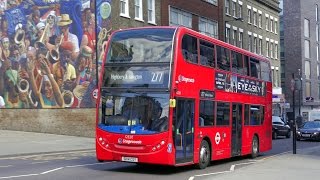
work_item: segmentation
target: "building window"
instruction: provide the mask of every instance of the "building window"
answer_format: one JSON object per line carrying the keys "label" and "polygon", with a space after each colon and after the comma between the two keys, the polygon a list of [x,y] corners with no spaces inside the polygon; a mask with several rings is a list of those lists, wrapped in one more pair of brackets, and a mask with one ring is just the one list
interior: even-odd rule
{"label": "building window", "polygon": [[258,48],[258,54],[260,54],[261,56],[262,52],[262,39],[259,39]]}
{"label": "building window", "polygon": [[276,20],[274,23],[274,33],[277,34],[278,30],[277,32],[278,22]]}
{"label": "building window", "polygon": [[229,43],[230,43],[230,28],[226,27],[226,32],[225,37],[226,35],[225,39],[226,37],[226,42]]}
{"label": "building window", "polygon": [[239,41],[238,45],[241,49],[243,46],[243,32],[239,32]]}
{"label": "building window", "polygon": [[275,55],[274,56],[275,59],[278,59],[278,44],[275,44],[274,49],[275,54],[274,52]]}
{"label": "building window", "polygon": [[316,50],[316,56],[318,62],[319,60],[319,45],[317,43]]}
{"label": "building window", "polygon": [[258,19],[258,24],[259,28],[262,28],[262,14],[259,14]]}
{"label": "building window", "polygon": [[120,0],[120,16],[129,17],[129,9],[128,0]]}
{"label": "building window", "polygon": [[236,17],[236,2],[233,1],[232,4],[232,11],[233,17]]}
{"label": "building window", "polygon": [[252,21],[251,20],[251,9],[248,9],[248,23],[252,24],[251,23]]}
{"label": "building window", "polygon": [[310,37],[309,24],[309,20],[308,19],[304,19],[304,35],[307,39],[308,38]]}
{"label": "building window", "polygon": [[148,0],[148,23],[150,23],[155,24],[156,23],[155,20],[155,0]]}
{"label": "building window", "polygon": [[218,38],[218,23],[214,21],[209,20],[205,18],[200,18],[199,21],[199,32],[215,38]]}
{"label": "building window", "polygon": [[311,97],[311,82],[308,82],[308,80],[305,84],[305,88],[306,92],[305,90],[305,96],[307,97]]}
{"label": "building window", "polygon": [[242,5],[239,4],[238,9],[238,18],[242,18]]}
{"label": "building window", "polygon": [[266,41],[266,56],[269,57],[269,41]]}
{"label": "building window", "polygon": [[230,15],[230,0],[225,0],[225,13],[228,15]]}
{"label": "building window", "polygon": [[251,51],[252,53],[252,39],[251,35],[249,35],[248,40],[248,51]]}
{"label": "building window", "polygon": [[266,17],[266,23],[265,21],[266,26],[266,30],[269,31],[269,18]]}
{"label": "building window", "polygon": [[274,20],[270,19],[270,31],[273,32],[273,21]]}
{"label": "building window", "polygon": [[237,44],[237,37],[236,39],[237,31],[235,30],[233,30],[232,39],[233,42],[231,43],[236,46]]}
{"label": "building window", "polygon": [[253,23],[256,27],[257,25],[257,13],[255,12],[253,12]]}
{"label": "building window", "polygon": [[274,57],[273,54],[273,43],[270,43],[270,57],[273,58]]}
{"label": "building window", "polygon": [[142,4],[142,0],[135,0],[135,19],[140,20],[144,19],[142,17],[142,11],[143,9]]}
{"label": "building window", "polygon": [[319,80],[319,74],[320,76],[319,71],[319,64],[317,64],[317,77]]}
{"label": "building window", "polygon": [[276,67],[275,80],[275,84],[274,82],[275,87],[278,87],[279,85],[278,81],[279,83],[279,74],[278,67]]}
{"label": "building window", "polygon": [[170,26],[176,26],[181,25],[190,28],[192,28],[192,14],[187,12],[183,11],[170,7]]}
{"label": "building window", "polygon": [[254,37],[253,44],[253,52],[256,53],[257,53],[257,37]]}
{"label": "building window", "polygon": [[318,4],[316,4],[316,21],[319,21],[318,8]]}
{"label": "building window", "polygon": [[305,58],[310,58],[310,41],[309,40],[305,40],[305,48],[304,46],[305,52]]}
{"label": "building window", "polygon": [[319,24],[316,24],[316,41],[319,41]]}
{"label": "building window", "polygon": [[306,79],[310,79],[310,73],[311,75],[310,68],[311,68],[310,65],[310,61],[305,61],[305,75]]}

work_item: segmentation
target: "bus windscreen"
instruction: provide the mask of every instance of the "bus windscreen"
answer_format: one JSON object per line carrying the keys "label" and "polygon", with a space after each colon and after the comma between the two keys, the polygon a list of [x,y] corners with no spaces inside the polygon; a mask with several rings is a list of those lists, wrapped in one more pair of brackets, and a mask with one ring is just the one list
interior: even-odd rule
{"label": "bus windscreen", "polygon": [[135,63],[158,62],[170,62],[171,59],[172,45],[175,29],[171,28],[151,28],[147,29],[141,29],[126,31],[119,31],[112,37],[108,52],[107,63]]}

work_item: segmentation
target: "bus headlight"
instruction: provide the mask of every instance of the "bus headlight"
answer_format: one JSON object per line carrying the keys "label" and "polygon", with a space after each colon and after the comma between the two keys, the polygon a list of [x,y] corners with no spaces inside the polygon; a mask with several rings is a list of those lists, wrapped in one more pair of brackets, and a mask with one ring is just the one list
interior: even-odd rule
{"label": "bus headlight", "polygon": [[160,150],[161,149],[164,144],[165,146],[165,142],[163,139],[161,142],[156,145],[152,148],[152,151]]}
{"label": "bus headlight", "polygon": [[109,145],[106,139],[101,137],[99,137],[98,140],[99,144],[104,147],[107,148],[109,148]]}

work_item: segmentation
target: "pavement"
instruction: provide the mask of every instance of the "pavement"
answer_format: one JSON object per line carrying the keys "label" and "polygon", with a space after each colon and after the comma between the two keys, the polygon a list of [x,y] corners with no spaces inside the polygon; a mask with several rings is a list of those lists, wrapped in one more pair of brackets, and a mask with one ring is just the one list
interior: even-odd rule
{"label": "pavement", "polygon": [[76,151],[91,150],[95,150],[95,138],[79,137],[73,136],[59,135],[43,133],[28,132],[18,131],[4,130],[0,130],[0,157],[19,156],[24,155],[28,155],[50,153],[63,152]]}
{"label": "pavement", "polygon": [[[283,153],[275,156],[270,156],[260,160],[254,161],[249,165],[235,164],[230,170],[222,173],[210,173],[206,176],[199,177],[195,176],[191,179],[212,180],[237,180],[241,179],[246,180],[284,180],[288,179],[292,180],[311,179],[319,179],[320,171],[320,141],[319,146],[303,149],[298,149],[296,154],[292,154],[292,152]],[[26,155],[49,153],[64,152],[90,150],[94,151],[95,147],[95,139],[93,138],[59,135],[43,133],[25,132],[20,131],[0,130],[0,158],[7,157]]]}

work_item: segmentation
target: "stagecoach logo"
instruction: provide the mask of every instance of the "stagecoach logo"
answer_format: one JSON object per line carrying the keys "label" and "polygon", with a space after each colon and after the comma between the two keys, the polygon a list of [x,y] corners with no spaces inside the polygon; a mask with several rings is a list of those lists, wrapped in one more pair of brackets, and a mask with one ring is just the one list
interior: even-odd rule
{"label": "stagecoach logo", "polygon": [[131,144],[138,145],[142,144],[142,141],[140,140],[130,140],[119,138],[118,140],[118,144],[126,144],[130,145]]}
{"label": "stagecoach logo", "polygon": [[183,75],[179,75],[178,77],[178,81],[181,82],[190,83],[194,83],[195,81],[195,79],[191,78],[184,77]]}

